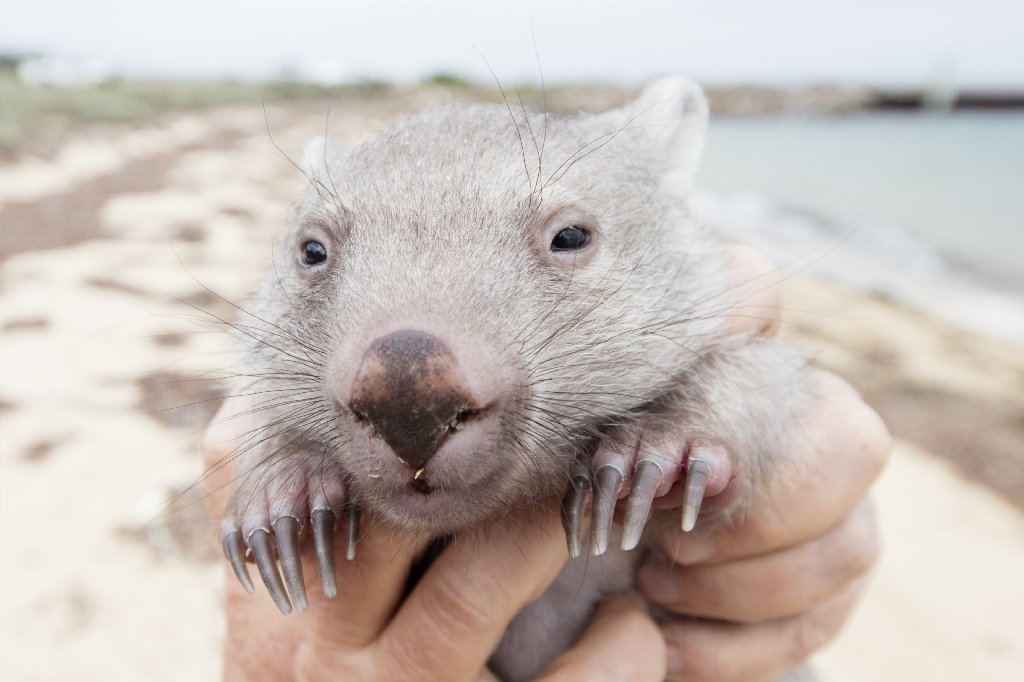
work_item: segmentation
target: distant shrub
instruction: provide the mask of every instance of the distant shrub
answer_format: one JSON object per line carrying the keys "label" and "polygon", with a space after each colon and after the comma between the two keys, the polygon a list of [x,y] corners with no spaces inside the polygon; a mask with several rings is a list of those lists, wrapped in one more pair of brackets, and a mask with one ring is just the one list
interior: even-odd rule
{"label": "distant shrub", "polygon": [[421,84],[426,85],[465,88],[472,88],[475,86],[473,82],[466,78],[450,72],[438,72],[427,77],[421,81]]}

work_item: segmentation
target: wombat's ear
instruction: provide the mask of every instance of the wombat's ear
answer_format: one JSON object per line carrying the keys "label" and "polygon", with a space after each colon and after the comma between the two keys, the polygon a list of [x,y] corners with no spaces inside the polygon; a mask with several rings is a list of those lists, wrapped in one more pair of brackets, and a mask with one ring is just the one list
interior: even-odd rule
{"label": "wombat's ear", "polygon": [[332,167],[347,154],[347,149],[335,141],[325,136],[317,136],[307,142],[303,152],[302,167],[312,180],[317,178],[326,179]]}
{"label": "wombat's ear", "polygon": [[688,79],[681,77],[667,77],[653,82],[646,87],[637,99],[625,107],[626,127],[639,132],[645,148],[660,168],[663,190],[682,196],[690,195],[704,143],[708,121],[708,103],[700,86]]}

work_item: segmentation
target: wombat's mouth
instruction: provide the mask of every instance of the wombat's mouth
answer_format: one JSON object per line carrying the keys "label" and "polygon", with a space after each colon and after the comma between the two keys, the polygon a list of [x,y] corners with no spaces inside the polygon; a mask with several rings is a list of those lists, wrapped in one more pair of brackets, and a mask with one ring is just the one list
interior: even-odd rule
{"label": "wombat's mouth", "polygon": [[466,487],[446,486],[442,481],[431,481],[429,476],[415,480],[411,479],[386,491],[380,490],[370,499],[365,500],[366,508],[397,527],[416,532],[428,532],[436,534],[459,532],[478,525],[500,510],[502,506],[494,504],[495,481],[490,476]]}
{"label": "wombat's mouth", "polygon": [[463,508],[466,502],[460,493],[450,492],[435,488],[425,492],[410,486],[375,505],[388,521],[400,527],[415,531],[428,531],[434,533],[443,533],[452,532],[475,523],[476,519],[459,519],[460,514],[453,513],[453,509]]}

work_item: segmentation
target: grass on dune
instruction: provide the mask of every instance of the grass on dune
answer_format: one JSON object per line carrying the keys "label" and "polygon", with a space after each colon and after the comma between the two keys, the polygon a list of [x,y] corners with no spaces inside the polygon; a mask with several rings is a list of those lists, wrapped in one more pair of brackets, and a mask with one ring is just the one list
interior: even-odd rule
{"label": "grass on dune", "polygon": [[22,83],[11,70],[0,70],[0,155],[11,155],[34,137],[58,134],[84,125],[105,123],[118,124],[136,122],[171,112],[193,110],[232,105],[259,105],[265,103],[309,101],[347,96],[367,97],[387,91],[388,85],[372,82],[327,87],[314,84],[283,80],[257,83],[230,80],[212,81],[126,81],[114,80],[97,85],[81,86],[35,86]]}

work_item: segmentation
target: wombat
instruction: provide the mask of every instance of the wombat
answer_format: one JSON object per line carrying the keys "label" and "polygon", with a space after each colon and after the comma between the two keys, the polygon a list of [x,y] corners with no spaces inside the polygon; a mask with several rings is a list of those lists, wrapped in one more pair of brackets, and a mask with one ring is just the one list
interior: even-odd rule
{"label": "wombat", "polygon": [[[401,119],[353,150],[320,139],[307,149],[309,188],[289,219],[271,269],[238,326],[246,345],[241,392],[254,393],[263,424],[239,451],[240,477],[221,530],[224,550],[244,588],[254,590],[245,563],[251,559],[282,612],[307,605],[298,547],[303,529],[310,528],[324,592],[335,594],[334,541],[338,520],[347,522],[347,557],[355,554],[360,514],[372,514],[376,522],[445,539],[565,495],[562,503],[571,559],[549,590],[515,619],[490,664],[504,680],[528,680],[579,637],[596,603],[606,594],[629,587],[653,523],[730,524],[786,471],[781,445],[805,398],[803,357],[778,339],[725,334],[725,318],[744,304],[728,277],[725,253],[717,237],[690,217],[686,206],[706,131],[708,108],[700,87],[681,77],[653,82],[632,104],[597,115],[554,116],[505,105],[452,105]],[[650,513],[653,499],[669,495],[679,511]]]}

